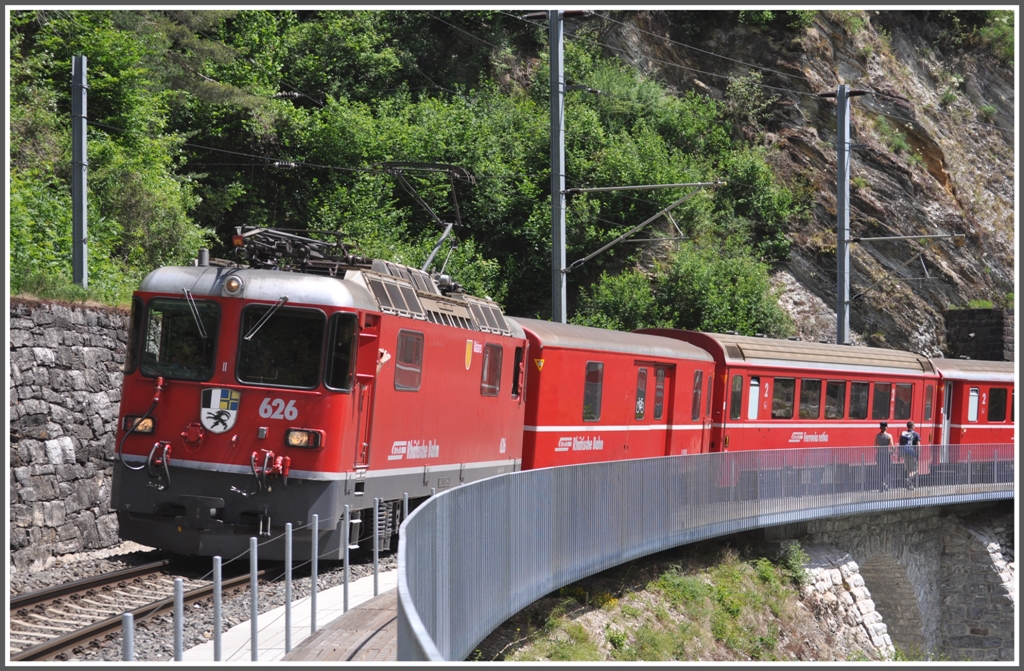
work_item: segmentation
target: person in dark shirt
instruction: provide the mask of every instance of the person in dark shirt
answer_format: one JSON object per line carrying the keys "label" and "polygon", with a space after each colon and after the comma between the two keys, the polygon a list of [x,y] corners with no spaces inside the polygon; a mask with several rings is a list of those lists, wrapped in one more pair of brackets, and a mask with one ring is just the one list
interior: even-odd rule
{"label": "person in dark shirt", "polygon": [[919,447],[921,439],[920,434],[915,430],[913,421],[907,421],[907,430],[901,433],[899,443],[900,447],[899,450],[906,467],[907,487],[913,489],[915,484],[918,466]]}

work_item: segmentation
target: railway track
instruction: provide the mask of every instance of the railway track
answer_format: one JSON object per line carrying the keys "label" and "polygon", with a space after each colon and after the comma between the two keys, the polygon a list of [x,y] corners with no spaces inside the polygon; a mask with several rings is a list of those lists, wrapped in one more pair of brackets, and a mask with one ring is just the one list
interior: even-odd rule
{"label": "railway track", "polygon": [[[31,661],[52,659],[120,631],[123,613],[131,612],[136,622],[173,610],[174,577],[170,560],[163,560],[17,596],[11,598],[9,623],[10,641],[10,661]],[[184,602],[189,603],[209,598],[213,592],[212,581],[185,578]],[[249,574],[222,580],[222,591],[248,585]]]}

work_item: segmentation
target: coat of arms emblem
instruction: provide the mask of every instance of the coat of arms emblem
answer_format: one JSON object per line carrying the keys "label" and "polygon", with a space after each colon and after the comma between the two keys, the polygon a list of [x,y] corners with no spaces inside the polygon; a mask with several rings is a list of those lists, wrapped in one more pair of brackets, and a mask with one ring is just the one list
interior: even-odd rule
{"label": "coat of arms emblem", "polygon": [[203,389],[201,401],[201,423],[204,428],[214,433],[223,433],[230,430],[234,426],[237,416],[241,396],[240,391],[219,388]]}

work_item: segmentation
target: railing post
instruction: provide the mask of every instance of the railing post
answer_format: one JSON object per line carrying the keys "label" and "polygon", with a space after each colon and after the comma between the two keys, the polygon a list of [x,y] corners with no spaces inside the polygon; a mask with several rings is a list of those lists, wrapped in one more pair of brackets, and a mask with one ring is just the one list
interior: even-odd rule
{"label": "railing post", "polygon": [[350,507],[347,503],[344,507],[344,536],[343,541],[344,545],[343,556],[344,582],[343,587],[343,613],[348,611],[349,597],[349,584],[350,574],[349,553],[350,549],[349,547],[351,523],[350,514]]}
{"label": "railing post", "polygon": [[222,638],[221,634],[222,626],[222,560],[220,556],[213,557],[213,598],[214,620],[214,661],[222,661]]}
{"label": "railing post", "polygon": [[998,449],[995,449],[993,455],[993,484],[996,484],[998,481],[997,475],[998,469]]}
{"label": "railing post", "polygon": [[257,556],[257,537],[250,537],[250,585],[251,595],[250,602],[251,661],[258,661],[258,588],[257,567],[258,563]]}
{"label": "railing post", "polygon": [[379,544],[379,512],[380,498],[374,498],[374,502],[373,545],[373,565],[374,587],[374,597],[378,596],[379,592],[378,585],[378,566]]}
{"label": "railing post", "polygon": [[972,484],[972,469],[971,456],[971,452],[972,451],[968,450],[967,461],[967,484],[970,485]]}
{"label": "railing post", "polygon": [[317,610],[316,604],[317,590],[318,550],[318,514],[313,514],[312,531],[311,564],[311,634],[315,634],[317,628],[316,618]]}
{"label": "railing post", "polygon": [[406,491],[403,495],[403,507],[402,522],[404,522],[408,517],[409,512],[408,508],[409,504],[409,497]]}
{"label": "railing post", "polygon": [[860,489],[863,493],[865,486],[865,482],[866,478],[865,471],[865,463],[864,456],[865,455],[861,454],[861,468],[860,477],[861,481],[860,485]]}
{"label": "railing post", "polygon": [[184,618],[183,609],[183,578],[175,578],[174,583],[174,611],[173,618],[174,622],[173,645],[173,649],[174,661],[182,661],[183,653],[183,622]]}
{"label": "railing post", "polygon": [[130,662],[134,661],[134,642],[133,638],[134,632],[133,613],[127,612],[122,615],[122,638],[123,646],[122,661]]}
{"label": "railing post", "polygon": [[292,587],[292,523],[286,523],[285,528],[285,635],[285,652],[288,653],[291,649],[291,627],[292,619],[291,615]]}

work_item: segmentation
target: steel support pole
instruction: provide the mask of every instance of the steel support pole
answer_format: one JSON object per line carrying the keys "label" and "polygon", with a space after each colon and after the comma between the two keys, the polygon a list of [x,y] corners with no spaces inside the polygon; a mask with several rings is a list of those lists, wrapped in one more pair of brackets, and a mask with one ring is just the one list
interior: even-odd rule
{"label": "steel support pole", "polygon": [[311,564],[311,620],[310,625],[311,631],[311,635],[316,633],[317,627],[316,617],[317,611],[317,582],[318,560],[318,514],[313,514],[312,531]]}
{"label": "steel support pole", "polygon": [[564,137],[564,100],[563,11],[548,11],[550,62],[550,136],[551,178],[550,182],[552,213],[552,322],[567,322],[566,297],[566,274],[562,271],[566,266],[565,235],[565,160]]}
{"label": "steel support pole", "polygon": [[257,537],[250,537],[250,589],[251,593],[250,604],[250,635],[251,661],[255,662],[258,661],[258,587],[257,568],[258,564],[257,555]]}
{"label": "steel support pole", "polygon": [[291,611],[292,593],[292,523],[286,523],[285,528],[285,652],[288,653],[291,649],[291,635],[292,615]]}
{"label": "steel support pole", "polygon": [[174,581],[174,607],[173,624],[174,628],[173,637],[173,655],[174,661],[179,662],[183,660],[183,644],[184,612],[183,599],[184,591],[182,578],[176,578]]}
{"label": "steel support pole", "polygon": [[836,136],[837,168],[837,328],[836,344],[849,344],[850,304],[850,245],[849,208],[850,128],[849,118],[850,108],[848,85],[840,85],[837,90],[837,132]]}
{"label": "steel support pole", "polygon": [[83,55],[72,57],[72,217],[73,221],[72,244],[73,282],[84,288],[88,288],[87,175],[88,164],[87,155],[87,57]]}
{"label": "steel support pole", "polygon": [[350,507],[347,503],[344,507],[344,536],[342,540],[344,545],[343,556],[344,585],[343,588],[343,613],[348,611],[349,605],[349,594],[350,566],[349,562],[351,521]]}
{"label": "steel support pole", "polygon": [[122,615],[122,634],[123,648],[122,661],[130,662],[134,661],[134,617],[132,613],[127,612]]}
{"label": "steel support pole", "polygon": [[213,595],[214,623],[213,627],[214,657],[214,661],[222,661],[222,560],[220,556],[213,557]]}
{"label": "steel support pole", "polygon": [[373,534],[373,571],[374,597],[378,596],[379,592],[379,566],[378,562],[379,552],[379,540],[380,536],[379,525],[379,513],[380,499],[375,497],[373,511],[374,511]]}

